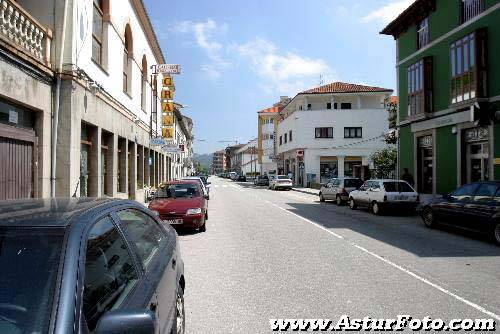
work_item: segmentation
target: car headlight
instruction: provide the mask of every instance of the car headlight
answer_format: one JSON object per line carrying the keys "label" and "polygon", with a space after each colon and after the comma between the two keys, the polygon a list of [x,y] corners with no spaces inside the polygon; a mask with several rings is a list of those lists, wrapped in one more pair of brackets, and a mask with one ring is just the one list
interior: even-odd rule
{"label": "car headlight", "polygon": [[195,215],[200,214],[202,213],[202,209],[200,208],[191,208],[193,209],[188,209],[186,213],[188,215]]}

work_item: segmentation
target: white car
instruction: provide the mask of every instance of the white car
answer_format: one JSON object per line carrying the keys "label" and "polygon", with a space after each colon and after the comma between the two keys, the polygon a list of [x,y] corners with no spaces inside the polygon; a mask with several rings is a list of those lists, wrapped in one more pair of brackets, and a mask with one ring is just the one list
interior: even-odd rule
{"label": "white car", "polygon": [[374,214],[379,215],[383,211],[390,208],[401,208],[415,211],[415,210],[419,203],[419,194],[406,182],[402,180],[386,179],[367,180],[358,190],[351,191],[349,195],[349,205],[352,210],[356,209],[358,206],[362,206],[370,208]]}
{"label": "white car", "polygon": [[291,190],[292,188],[292,180],[286,175],[278,175],[271,177],[271,178],[269,182],[269,189],[277,190],[280,189],[286,189]]}

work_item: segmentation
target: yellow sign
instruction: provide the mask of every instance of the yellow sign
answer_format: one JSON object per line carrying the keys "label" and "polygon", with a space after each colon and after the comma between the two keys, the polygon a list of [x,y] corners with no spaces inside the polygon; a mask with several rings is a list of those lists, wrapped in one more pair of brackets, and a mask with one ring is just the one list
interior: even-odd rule
{"label": "yellow sign", "polygon": [[174,123],[174,118],[172,114],[170,113],[166,113],[162,115],[162,125],[165,126],[172,126]]}
{"label": "yellow sign", "polygon": [[174,91],[172,90],[162,90],[161,93],[161,99],[164,100],[173,100],[174,98]]}
{"label": "yellow sign", "polygon": [[164,77],[163,80],[163,87],[168,87],[173,86],[173,79],[170,77]]}
{"label": "yellow sign", "polygon": [[174,110],[174,103],[172,102],[162,102],[162,112],[173,112]]}
{"label": "yellow sign", "polygon": [[174,128],[172,127],[163,127],[162,130],[162,137],[166,139],[173,139],[174,137]]}
{"label": "yellow sign", "polygon": [[494,165],[500,165],[500,158],[494,158]]}

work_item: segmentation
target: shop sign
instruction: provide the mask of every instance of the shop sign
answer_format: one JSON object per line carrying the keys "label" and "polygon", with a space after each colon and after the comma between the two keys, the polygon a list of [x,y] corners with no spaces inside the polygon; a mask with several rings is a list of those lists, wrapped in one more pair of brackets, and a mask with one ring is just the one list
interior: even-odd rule
{"label": "shop sign", "polygon": [[170,101],[171,102],[163,102],[161,103],[162,107],[162,112],[173,112],[174,110],[174,103]]}
{"label": "shop sign", "polygon": [[181,66],[178,64],[158,64],[156,68],[157,73],[166,74],[180,74],[181,72]]}
{"label": "shop sign", "polygon": [[174,98],[174,91],[172,90],[167,90],[165,89],[161,91],[161,99],[164,100],[173,100]]}
{"label": "shop sign", "polygon": [[162,118],[162,125],[165,126],[173,126],[174,122],[174,118],[172,113],[163,113]]}
{"label": "shop sign", "polygon": [[482,127],[478,127],[480,128],[474,128],[465,130],[465,141],[468,142],[481,141],[488,140],[489,136],[489,133],[488,128]]}
{"label": "shop sign", "polygon": [[158,137],[156,138],[151,138],[150,141],[150,146],[161,146],[166,144],[168,142],[164,139],[166,138]]}
{"label": "shop sign", "polygon": [[166,139],[167,140],[173,140],[174,136],[174,128],[172,127],[162,127],[162,137]]}
{"label": "shop sign", "polygon": [[431,135],[427,136],[419,137],[418,139],[418,143],[419,147],[432,147],[433,143],[433,139]]}

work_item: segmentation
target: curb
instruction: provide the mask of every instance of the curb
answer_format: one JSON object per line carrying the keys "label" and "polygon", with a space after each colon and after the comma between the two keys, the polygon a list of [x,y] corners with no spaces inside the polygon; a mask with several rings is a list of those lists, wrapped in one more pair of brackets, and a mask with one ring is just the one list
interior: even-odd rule
{"label": "curb", "polygon": [[299,188],[292,188],[292,191],[300,192],[302,193],[318,196],[318,193],[306,190],[303,190]]}

